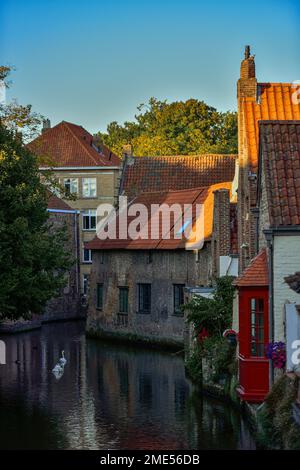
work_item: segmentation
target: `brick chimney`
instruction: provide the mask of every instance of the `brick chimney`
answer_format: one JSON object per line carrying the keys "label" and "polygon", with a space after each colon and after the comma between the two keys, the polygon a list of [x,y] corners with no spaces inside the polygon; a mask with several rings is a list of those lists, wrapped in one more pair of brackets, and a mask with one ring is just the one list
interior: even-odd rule
{"label": "brick chimney", "polygon": [[245,46],[244,59],[241,63],[240,72],[240,78],[238,81],[238,98],[252,98],[256,101],[257,91],[257,84],[255,68],[255,63],[254,56],[250,52],[250,45]]}
{"label": "brick chimney", "polygon": [[46,132],[47,130],[51,128],[51,124],[49,119],[47,118],[48,119],[44,119],[43,122],[42,133]]}

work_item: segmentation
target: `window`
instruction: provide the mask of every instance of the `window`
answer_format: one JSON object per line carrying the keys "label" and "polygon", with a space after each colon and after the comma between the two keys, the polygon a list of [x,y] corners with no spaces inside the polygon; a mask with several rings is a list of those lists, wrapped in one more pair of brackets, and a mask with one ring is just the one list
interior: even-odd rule
{"label": "window", "polygon": [[139,300],[139,313],[144,313],[149,314],[151,311],[151,284],[139,284],[138,286]]}
{"label": "window", "polygon": [[91,263],[92,261],[92,251],[88,249],[84,248],[83,251],[83,261],[86,263]]}
{"label": "window", "polygon": [[78,179],[76,178],[67,178],[65,179],[64,180],[64,184],[66,195],[78,193]]}
{"label": "window", "polygon": [[103,306],[103,284],[97,284],[97,309],[102,310]]}
{"label": "window", "polygon": [[184,302],[184,289],[185,285],[183,284],[174,284],[173,287],[174,308],[174,314],[179,315],[183,315],[181,308]]}
{"label": "window", "polygon": [[83,294],[86,296],[88,294],[89,282],[89,275],[87,274],[83,274]]}
{"label": "window", "polygon": [[264,350],[264,298],[250,298],[251,316],[251,356],[262,357],[265,355]]}
{"label": "window", "polygon": [[82,196],[85,198],[89,198],[96,197],[96,178],[83,178],[82,181]]}
{"label": "window", "polygon": [[95,230],[96,228],[96,210],[94,210],[88,209],[83,212],[83,230]]}
{"label": "window", "polygon": [[128,314],[128,287],[119,287],[119,313],[126,314]]}

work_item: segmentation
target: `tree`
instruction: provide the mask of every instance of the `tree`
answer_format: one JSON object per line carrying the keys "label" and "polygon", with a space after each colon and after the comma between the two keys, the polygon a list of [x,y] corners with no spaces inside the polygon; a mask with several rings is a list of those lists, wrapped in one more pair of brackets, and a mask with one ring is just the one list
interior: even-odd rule
{"label": "tree", "polygon": [[223,276],[223,277],[216,279],[216,286],[213,297],[212,299],[201,297],[194,297],[189,303],[184,306],[188,313],[188,321],[193,322],[197,335],[204,327],[210,336],[214,336],[221,339],[223,331],[231,326],[233,303],[235,289],[232,283],[234,278],[231,276]]}
{"label": "tree", "polygon": [[66,241],[66,231],[62,229],[51,230],[47,209],[47,190],[41,181],[37,162],[35,157],[10,130],[6,129],[0,121],[0,318],[16,319],[20,317],[30,318],[31,313],[40,313],[48,300],[57,294],[59,290],[65,283],[65,272],[69,269],[71,264],[70,255],[65,252],[64,245]]}
{"label": "tree", "polygon": [[[0,104],[0,117],[2,124],[16,135],[21,134],[24,142],[31,140],[36,136],[40,129],[43,118],[43,116],[37,113],[32,111],[32,105],[20,105],[15,98],[10,103],[6,103],[5,98]],[[8,79],[13,67],[5,66],[0,66],[0,86],[3,92],[3,99],[5,96],[5,90],[10,87],[10,82]]]}
{"label": "tree", "polygon": [[147,156],[166,155],[182,155],[208,153],[237,153],[237,116],[235,112],[219,112],[214,108],[201,101],[194,99],[190,99],[185,102],[181,101],[170,103],[166,101],[160,101],[155,98],[150,98],[149,103],[138,106],[138,111],[133,122],[125,122],[122,126],[115,121],[108,125],[106,133],[98,133],[100,140],[116,153],[120,155],[124,144],[132,144],[135,155]]}

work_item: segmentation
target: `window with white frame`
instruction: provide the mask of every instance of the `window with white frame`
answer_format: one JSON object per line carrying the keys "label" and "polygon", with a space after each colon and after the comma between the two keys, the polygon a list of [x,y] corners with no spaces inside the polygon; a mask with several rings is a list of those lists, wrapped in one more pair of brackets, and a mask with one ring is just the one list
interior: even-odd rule
{"label": "window with white frame", "polygon": [[92,261],[92,251],[88,249],[84,248],[83,251],[83,261],[86,263],[91,263]]}
{"label": "window with white frame", "polygon": [[83,178],[82,181],[82,196],[86,198],[89,198],[96,197],[97,193],[96,180],[96,178]]}
{"label": "window with white frame", "polygon": [[73,194],[78,193],[78,179],[76,178],[65,178],[64,181],[64,186],[66,194]]}
{"label": "window with white frame", "polygon": [[89,209],[82,212],[84,213],[82,214],[83,218],[83,230],[95,230],[96,228],[96,210]]}

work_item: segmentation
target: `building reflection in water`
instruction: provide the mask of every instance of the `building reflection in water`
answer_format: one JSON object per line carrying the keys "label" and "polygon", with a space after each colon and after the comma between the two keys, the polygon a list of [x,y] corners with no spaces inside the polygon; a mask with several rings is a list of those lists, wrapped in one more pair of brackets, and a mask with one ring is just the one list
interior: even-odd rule
{"label": "building reflection in water", "polygon": [[[149,351],[86,339],[82,321],[44,325],[42,329],[0,338],[5,340],[7,351],[7,364],[0,367],[0,448],[135,449],[178,449],[255,448],[247,426],[237,411],[228,406],[214,400],[202,397],[186,377],[182,358],[171,354]],[[58,382],[51,372],[63,350],[68,361],[62,377]]]}

